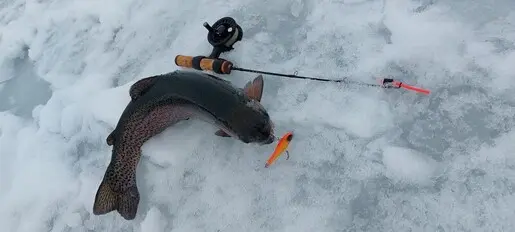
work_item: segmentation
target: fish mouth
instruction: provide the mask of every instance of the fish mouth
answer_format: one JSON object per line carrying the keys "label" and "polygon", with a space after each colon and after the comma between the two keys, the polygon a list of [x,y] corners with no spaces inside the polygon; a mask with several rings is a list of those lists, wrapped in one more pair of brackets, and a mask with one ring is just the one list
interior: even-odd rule
{"label": "fish mouth", "polygon": [[272,136],[269,136],[267,140],[262,143],[264,144],[270,144],[274,142],[275,141],[275,137],[271,135]]}

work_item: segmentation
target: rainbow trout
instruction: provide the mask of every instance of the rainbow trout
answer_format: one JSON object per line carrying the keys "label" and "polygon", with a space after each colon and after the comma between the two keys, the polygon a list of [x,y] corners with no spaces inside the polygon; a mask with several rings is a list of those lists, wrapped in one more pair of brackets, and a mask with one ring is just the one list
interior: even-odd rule
{"label": "rainbow trout", "polygon": [[183,71],[177,71],[170,73],[144,78],[134,83],[130,88],[129,93],[131,100],[126,107],[113,131],[108,135],[106,141],[108,145],[113,147],[111,159],[96,194],[93,209],[94,215],[102,215],[116,210],[125,220],[131,220],[135,218],[140,198],[136,182],[136,169],[141,156],[141,147],[148,140],[178,122],[194,118],[208,122],[218,128],[215,135],[225,137],[233,137],[245,143],[268,144],[274,142],[273,124],[267,112],[260,103],[263,90],[264,81],[261,75],[248,82],[243,89],[237,88],[228,82],[215,76],[199,72]]}

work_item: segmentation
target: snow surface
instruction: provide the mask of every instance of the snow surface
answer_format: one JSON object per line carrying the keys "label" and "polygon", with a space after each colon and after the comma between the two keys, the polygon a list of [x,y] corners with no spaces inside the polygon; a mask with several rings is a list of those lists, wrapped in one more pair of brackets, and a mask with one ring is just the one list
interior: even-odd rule
{"label": "snow surface", "polygon": [[[252,0],[156,0],[152,1],[134,0],[43,0],[39,1],[3,0],[0,5],[0,82],[0,117],[0,231],[111,231],[177,232],[210,231],[230,232],[295,231],[507,231],[515,229],[515,93],[515,5],[512,0],[480,1],[420,1]],[[94,196],[110,158],[110,148],[104,143],[129,99],[128,88],[135,81],[147,76],[177,70],[173,60],[176,54],[193,55],[210,54],[203,21],[211,23],[223,16],[233,16],[244,28],[244,40],[236,45],[234,51],[223,56],[242,67],[338,78],[346,75],[357,81],[377,84],[377,76],[394,75],[407,83],[428,88],[433,92],[428,96],[402,91],[312,82],[266,75],[263,103],[270,113],[280,133],[293,129],[296,135],[291,147],[289,161],[282,157],[267,170],[263,166],[274,146],[247,145],[235,140],[214,136],[215,128],[205,123],[190,120],[168,129],[145,144],[138,172],[138,183],[141,199],[137,217],[127,222],[115,212],[101,216],[91,214]],[[254,74],[236,73],[225,77],[239,87],[253,78]]]}

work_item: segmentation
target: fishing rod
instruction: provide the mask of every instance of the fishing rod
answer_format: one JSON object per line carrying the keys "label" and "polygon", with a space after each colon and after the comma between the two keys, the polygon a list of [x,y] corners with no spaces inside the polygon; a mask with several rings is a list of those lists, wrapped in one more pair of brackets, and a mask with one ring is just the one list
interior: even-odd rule
{"label": "fishing rod", "polygon": [[229,74],[233,71],[237,71],[270,75],[279,76],[289,78],[313,80],[314,81],[330,82],[341,83],[371,87],[394,88],[402,88],[425,94],[430,94],[429,90],[409,85],[391,78],[385,78],[381,79],[380,84],[374,84],[355,81],[344,79],[328,79],[306,76],[301,76],[294,74],[287,74],[272,72],[250,69],[242,68],[234,66],[232,62],[222,59],[216,58],[214,59],[203,56],[194,56],[177,55],[175,59],[176,65],[187,68],[191,68],[203,71],[211,71],[218,74]]}
{"label": "fishing rod", "polygon": [[338,79],[330,79],[305,76],[299,76],[296,71],[294,74],[288,74],[243,68],[235,66],[232,62],[218,57],[223,53],[232,50],[234,44],[242,39],[243,31],[233,18],[229,17],[225,17],[215,22],[211,27],[206,21],[203,26],[208,30],[207,41],[213,46],[213,50],[209,56],[197,56],[177,55],[175,58],[175,64],[181,67],[194,69],[204,71],[210,71],[219,74],[229,74],[233,71],[238,71],[250,73],[256,73],[296,79],[301,79],[326,82],[343,83],[351,85],[355,85],[371,87],[394,88],[398,89],[402,88],[424,94],[430,94],[429,90],[409,85],[391,78],[385,78],[381,79],[380,84],[374,84],[356,81],[348,80],[348,78]]}

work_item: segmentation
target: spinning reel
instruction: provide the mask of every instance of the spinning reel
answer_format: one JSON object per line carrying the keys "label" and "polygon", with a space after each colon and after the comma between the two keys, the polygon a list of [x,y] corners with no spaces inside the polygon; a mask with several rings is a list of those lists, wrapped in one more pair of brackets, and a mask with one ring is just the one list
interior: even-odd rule
{"label": "spinning reel", "polygon": [[216,21],[211,27],[206,21],[203,25],[208,31],[207,40],[213,47],[212,51],[208,58],[219,58],[221,53],[231,51],[233,48],[233,46],[236,42],[241,41],[243,34],[243,30],[236,22],[233,18],[229,17],[225,17]]}

